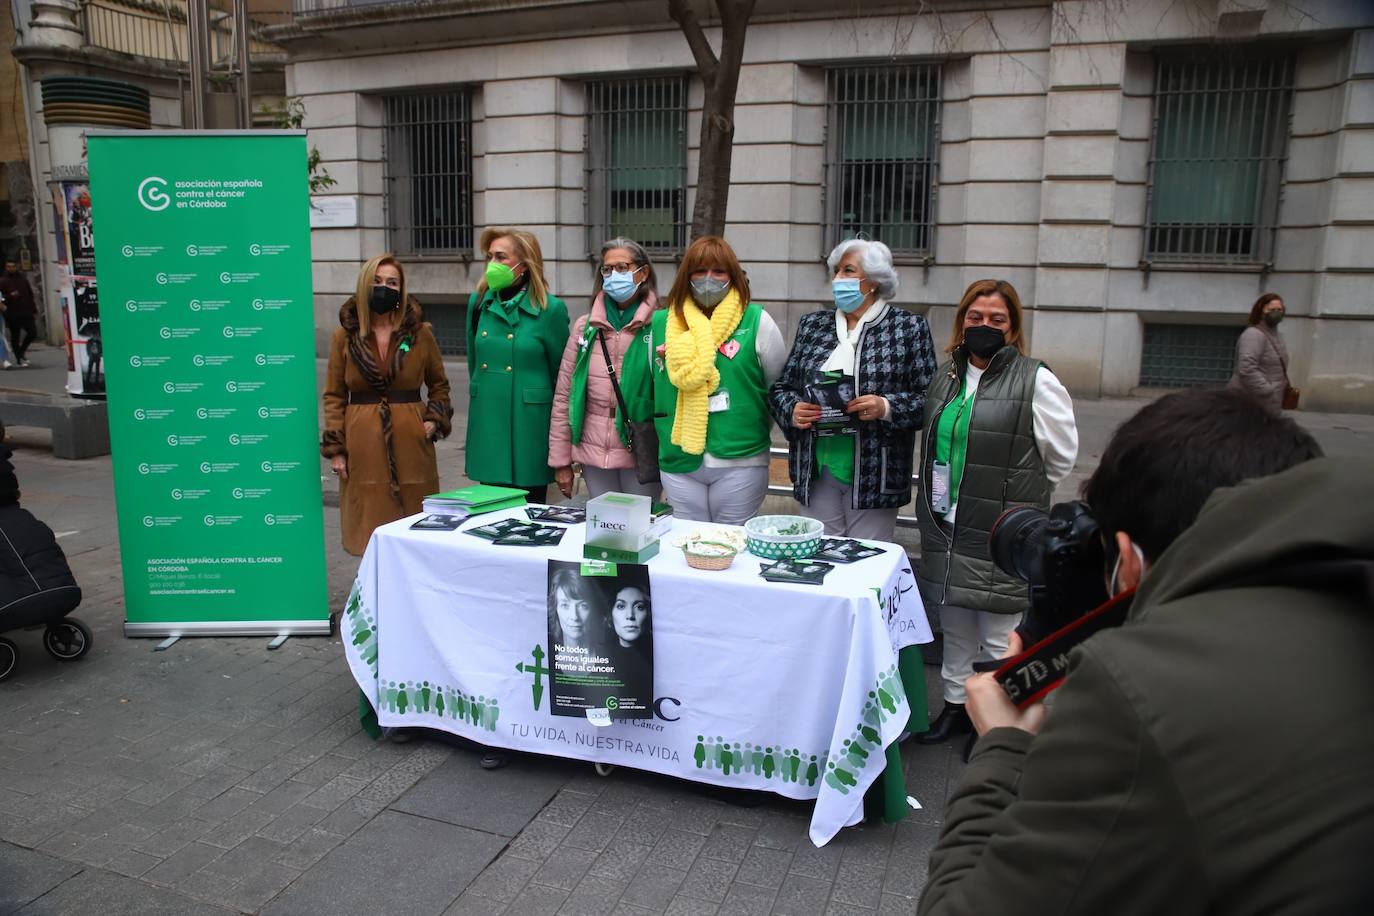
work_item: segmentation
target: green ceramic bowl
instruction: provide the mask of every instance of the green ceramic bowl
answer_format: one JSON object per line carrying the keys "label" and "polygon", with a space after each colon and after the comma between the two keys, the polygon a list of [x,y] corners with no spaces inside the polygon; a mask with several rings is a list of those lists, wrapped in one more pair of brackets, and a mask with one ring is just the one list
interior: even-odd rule
{"label": "green ceramic bowl", "polygon": [[767,559],[800,558],[810,557],[818,548],[823,535],[823,525],[819,520],[793,515],[767,515],[751,518],[745,525],[748,552]]}

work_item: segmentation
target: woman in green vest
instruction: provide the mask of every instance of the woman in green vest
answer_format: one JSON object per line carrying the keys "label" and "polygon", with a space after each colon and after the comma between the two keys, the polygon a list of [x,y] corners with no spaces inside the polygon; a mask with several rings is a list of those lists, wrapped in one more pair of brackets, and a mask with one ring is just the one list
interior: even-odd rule
{"label": "woman in green vest", "polygon": [[554,469],[555,481],[563,495],[571,498],[575,484],[573,464],[579,465],[590,497],[616,492],[657,497],[661,489],[659,483],[639,483],[634,455],[629,447],[631,429],[620,407],[622,400],[630,417],[647,417],[650,412],[650,322],[659,305],[656,274],[648,255],[638,243],[628,238],[613,238],[602,244],[599,262],[593,276],[593,299],[588,315],[575,320],[559,369],[548,443],[548,464]]}
{"label": "woman in green vest", "polygon": [[1011,505],[1049,506],[1054,487],[1071,472],[1079,445],[1071,400],[1063,385],[1043,363],[1025,355],[1021,301],[1013,285],[1001,280],[980,280],[968,287],[956,312],[948,360],[941,366],[927,392],[920,494],[916,504],[923,548],[917,578],[928,613],[938,608],[944,638],[942,676],[945,707],[919,742],[940,744],[951,735],[971,730],[965,707],[964,681],[973,674],[973,662],[1000,659],[1027,603],[1027,584],[1000,571],[991,559],[987,538],[996,519]]}
{"label": "woman in green vest", "polygon": [[469,392],[465,475],[474,482],[525,488],[532,502],[545,502],[553,473],[547,462],[551,408],[560,361],[569,335],[569,318],[565,303],[549,292],[544,277],[542,255],[538,240],[528,231],[504,228],[487,228],[479,241],[487,260],[484,277],[468,302],[467,341]]}
{"label": "woman in green vest", "polygon": [[654,349],[653,398],[663,488],[677,518],[740,525],[755,514],[767,491],[771,423],[767,403],[768,388],[780,374],[788,353],[781,332],[763,307],[751,301],[748,281],[735,253],[722,238],[709,236],[696,239],[687,249],[668,298],[668,309],[655,313],[652,324]]}

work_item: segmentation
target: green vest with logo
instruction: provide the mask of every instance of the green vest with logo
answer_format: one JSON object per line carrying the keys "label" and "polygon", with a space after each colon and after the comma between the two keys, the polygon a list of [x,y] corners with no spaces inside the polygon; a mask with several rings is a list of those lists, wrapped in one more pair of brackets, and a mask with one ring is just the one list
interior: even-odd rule
{"label": "green vest with logo", "polygon": [[[771,421],[766,402],[767,386],[757,354],[757,335],[762,306],[752,303],[745,308],[736,329],[724,346],[729,348],[732,341],[739,346],[732,358],[717,350],[714,363],[720,376],[720,391],[729,391],[729,409],[709,414],[705,451],[718,458],[731,459],[750,457],[770,448],[769,430]],[[670,381],[662,357],[656,357],[654,364],[654,421],[659,440],[660,469],[670,473],[691,473],[702,465],[702,456],[688,454],[670,441],[679,391]],[[653,314],[653,351],[665,343],[668,309]]]}
{"label": "green vest with logo", "polygon": [[942,413],[951,408],[961,389],[966,357],[960,352],[938,372],[927,393],[921,492],[916,503],[923,548],[917,576],[925,603],[931,608],[946,604],[976,610],[1008,614],[1024,612],[1028,606],[1027,584],[998,570],[992,560],[987,539],[994,524],[1005,509],[1019,504],[1048,508],[1053,491],[1034,437],[1032,404],[1036,373],[1044,363],[1021,355],[1012,347],[1005,347],[995,355],[980,380],[970,413],[953,535],[948,534],[930,508],[930,485],[936,433]]}

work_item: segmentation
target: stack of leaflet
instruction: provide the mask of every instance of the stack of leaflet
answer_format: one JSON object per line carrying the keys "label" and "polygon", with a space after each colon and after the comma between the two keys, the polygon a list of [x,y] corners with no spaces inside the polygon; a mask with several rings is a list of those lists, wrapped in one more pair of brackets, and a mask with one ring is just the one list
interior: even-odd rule
{"label": "stack of leaflet", "polygon": [[427,513],[462,518],[525,505],[528,491],[517,488],[474,484],[469,486],[426,496],[423,502],[423,511]]}

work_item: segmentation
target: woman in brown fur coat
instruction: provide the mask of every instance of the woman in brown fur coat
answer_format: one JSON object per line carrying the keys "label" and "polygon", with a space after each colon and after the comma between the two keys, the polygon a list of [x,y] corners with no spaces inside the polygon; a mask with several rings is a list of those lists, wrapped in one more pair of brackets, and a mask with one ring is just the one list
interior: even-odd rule
{"label": "woman in brown fur coat", "polygon": [[[372,258],[360,271],[356,294],[340,308],[340,326],[332,336],[324,394],[324,428],[321,451],[340,481],[340,506],[343,547],[350,553],[361,556],[375,527],[421,511],[423,497],[439,491],[434,441],[450,434],[452,412],[449,384],[430,324],[423,322],[419,303],[407,294],[401,263],[389,254]],[[426,400],[421,399],[421,383],[426,389]]]}

